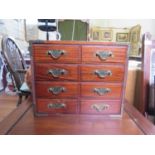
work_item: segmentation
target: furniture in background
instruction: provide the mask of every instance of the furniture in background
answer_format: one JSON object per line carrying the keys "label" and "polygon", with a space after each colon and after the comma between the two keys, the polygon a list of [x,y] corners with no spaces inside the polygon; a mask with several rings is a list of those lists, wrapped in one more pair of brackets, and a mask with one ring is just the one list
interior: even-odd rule
{"label": "furniture in background", "polygon": [[49,40],[49,32],[57,31],[56,30],[56,25],[51,25],[54,23],[55,23],[56,20],[54,19],[38,19],[39,24],[38,27],[41,31],[45,31],[46,33],[46,40]]}
{"label": "furniture in background", "polygon": [[142,77],[141,61],[139,60],[129,60],[128,63],[128,73],[126,87],[125,98],[128,100],[129,104],[135,105],[134,106],[138,109],[139,109],[141,98],[140,90],[142,89],[141,86],[141,75]]}
{"label": "furniture in background", "polygon": [[[14,86],[17,90],[17,91],[19,98],[17,105],[21,104],[22,98],[23,96],[28,97],[29,94],[30,96],[30,90],[26,87],[25,86],[23,90],[24,79],[24,75],[26,72],[25,62],[21,53],[21,51],[19,47],[16,43],[14,39],[13,38],[8,36],[4,36],[2,39],[2,54],[5,60],[6,66],[8,71],[10,72]],[[22,86],[22,91],[21,89]]]}
{"label": "furniture in background", "polygon": [[5,65],[3,57],[1,53],[1,49],[0,52],[0,92],[3,91],[6,85],[6,81],[4,79],[5,74],[6,76],[5,72],[6,73],[5,69]]}
{"label": "furniture in background", "polygon": [[58,25],[58,29],[61,35],[61,40],[71,40],[82,41],[86,41],[89,39],[87,38],[88,36],[87,37],[88,33],[89,28],[88,30],[89,24],[88,25],[87,21],[75,20],[59,20]]}
{"label": "furniture in background", "polygon": [[122,112],[126,82],[128,58],[128,45],[122,44],[99,42],[89,42],[67,41],[45,41],[41,42],[33,41],[31,49],[33,63],[32,69],[33,75],[33,102],[35,105],[35,115],[47,115],[59,113],[62,114],[94,114],[111,115],[115,115],[120,116]]}
{"label": "furniture in background", "polygon": [[124,28],[106,27],[92,27],[90,26],[89,34],[87,35],[91,36],[89,38],[90,41],[100,41],[124,43],[130,43],[130,47],[129,56],[132,57],[140,57],[140,38],[141,26],[139,25],[137,25],[130,28]]}
{"label": "furniture in background", "polygon": [[150,33],[146,33],[143,35],[142,46],[142,82],[142,86],[141,97],[142,99],[140,109],[138,110],[142,111],[140,112],[146,115],[152,115],[154,118],[154,124],[155,122],[155,85],[154,81],[155,71],[155,40],[152,40],[151,35]]}

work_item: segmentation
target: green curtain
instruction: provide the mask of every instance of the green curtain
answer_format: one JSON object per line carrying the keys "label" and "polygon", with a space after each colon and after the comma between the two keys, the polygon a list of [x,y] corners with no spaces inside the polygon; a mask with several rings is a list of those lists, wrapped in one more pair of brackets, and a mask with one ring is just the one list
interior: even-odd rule
{"label": "green curtain", "polygon": [[[59,26],[59,31],[61,35],[61,40],[72,40],[73,27],[74,25],[74,20],[65,20],[63,21],[59,21],[58,28]],[[82,20],[75,20],[74,34],[73,37],[74,36],[73,40],[77,40],[86,41],[87,39],[87,30],[88,24],[85,22],[80,21]]]}

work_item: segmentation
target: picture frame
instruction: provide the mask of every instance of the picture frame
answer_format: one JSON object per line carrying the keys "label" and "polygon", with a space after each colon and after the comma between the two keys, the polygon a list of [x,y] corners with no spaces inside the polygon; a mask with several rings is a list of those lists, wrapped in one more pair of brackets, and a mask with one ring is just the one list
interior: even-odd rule
{"label": "picture frame", "polygon": [[139,25],[135,25],[137,26],[132,27],[130,31],[130,43],[131,47],[130,45],[131,49],[129,55],[131,56],[135,56],[134,57],[139,55],[140,54],[139,47],[140,38],[141,26]]}
{"label": "picture frame", "polygon": [[93,31],[92,35],[92,39],[97,41],[100,40],[100,32],[98,31]]}
{"label": "picture frame", "polygon": [[130,33],[130,42],[135,43],[139,42],[140,36],[141,26],[139,25],[134,26],[136,27],[131,28]]}
{"label": "picture frame", "polygon": [[117,33],[116,36],[116,41],[119,42],[129,42],[129,33]]}
{"label": "picture frame", "polygon": [[113,31],[111,30],[102,30],[101,36],[101,40],[106,41],[112,41],[113,33]]}

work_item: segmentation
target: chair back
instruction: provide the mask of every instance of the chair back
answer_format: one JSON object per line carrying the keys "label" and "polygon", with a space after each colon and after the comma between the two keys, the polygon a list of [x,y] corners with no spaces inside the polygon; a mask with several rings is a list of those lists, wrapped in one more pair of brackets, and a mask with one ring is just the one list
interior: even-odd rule
{"label": "chair back", "polygon": [[16,86],[18,90],[19,90],[21,86],[24,81],[24,74],[19,74],[18,70],[25,70],[25,62],[22,55],[21,51],[19,47],[13,38],[8,36],[4,36],[2,39],[2,54],[6,62],[5,61],[8,70],[11,74],[15,83]]}

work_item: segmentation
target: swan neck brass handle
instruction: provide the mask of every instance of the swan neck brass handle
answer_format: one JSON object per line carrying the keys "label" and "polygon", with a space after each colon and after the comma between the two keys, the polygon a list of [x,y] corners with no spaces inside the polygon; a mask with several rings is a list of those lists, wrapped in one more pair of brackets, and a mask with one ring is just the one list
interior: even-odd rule
{"label": "swan neck brass handle", "polygon": [[47,90],[50,92],[54,94],[55,95],[57,95],[65,91],[66,91],[65,87],[55,86],[57,87],[51,87]]}
{"label": "swan neck brass handle", "polygon": [[92,109],[98,111],[96,112],[101,112],[109,109],[110,106],[107,104],[95,104],[91,105],[91,107]]}
{"label": "swan neck brass handle", "polygon": [[48,74],[51,74],[54,78],[58,78],[63,75],[67,73],[68,72],[64,69],[59,69],[55,68],[57,69],[52,69],[48,70]]}
{"label": "swan neck brass handle", "polygon": [[66,106],[66,104],[64,103],[50,103],[46,106],[50,109],[59,109],[67,107]]}
{"label": "swan neck brass handle", "polygon": [[50,50],[46,53],[54,59],[57,59],[61,57],[65,52],[64,50]]}
{"label": "swan neck brass handle", "polygon": [[107,94],[105,93],[110,93],[111,91],[111,89],[109,88],[94,88],[94,92],[101,96],[102,95]]}
{"label": "swan neck brass handle", "polygon": [[111,76],[112,74],[113,73],[109,70],[95,70],[94,73],[100,78],[105,78],[107,76]]}
{"label": "swan neck brass handle", "polygon": [[96,56],[100,58],[101,60],[105,60],[109,57],[112,57],[113,56],[111,51],[97,51],[96,54]]}

